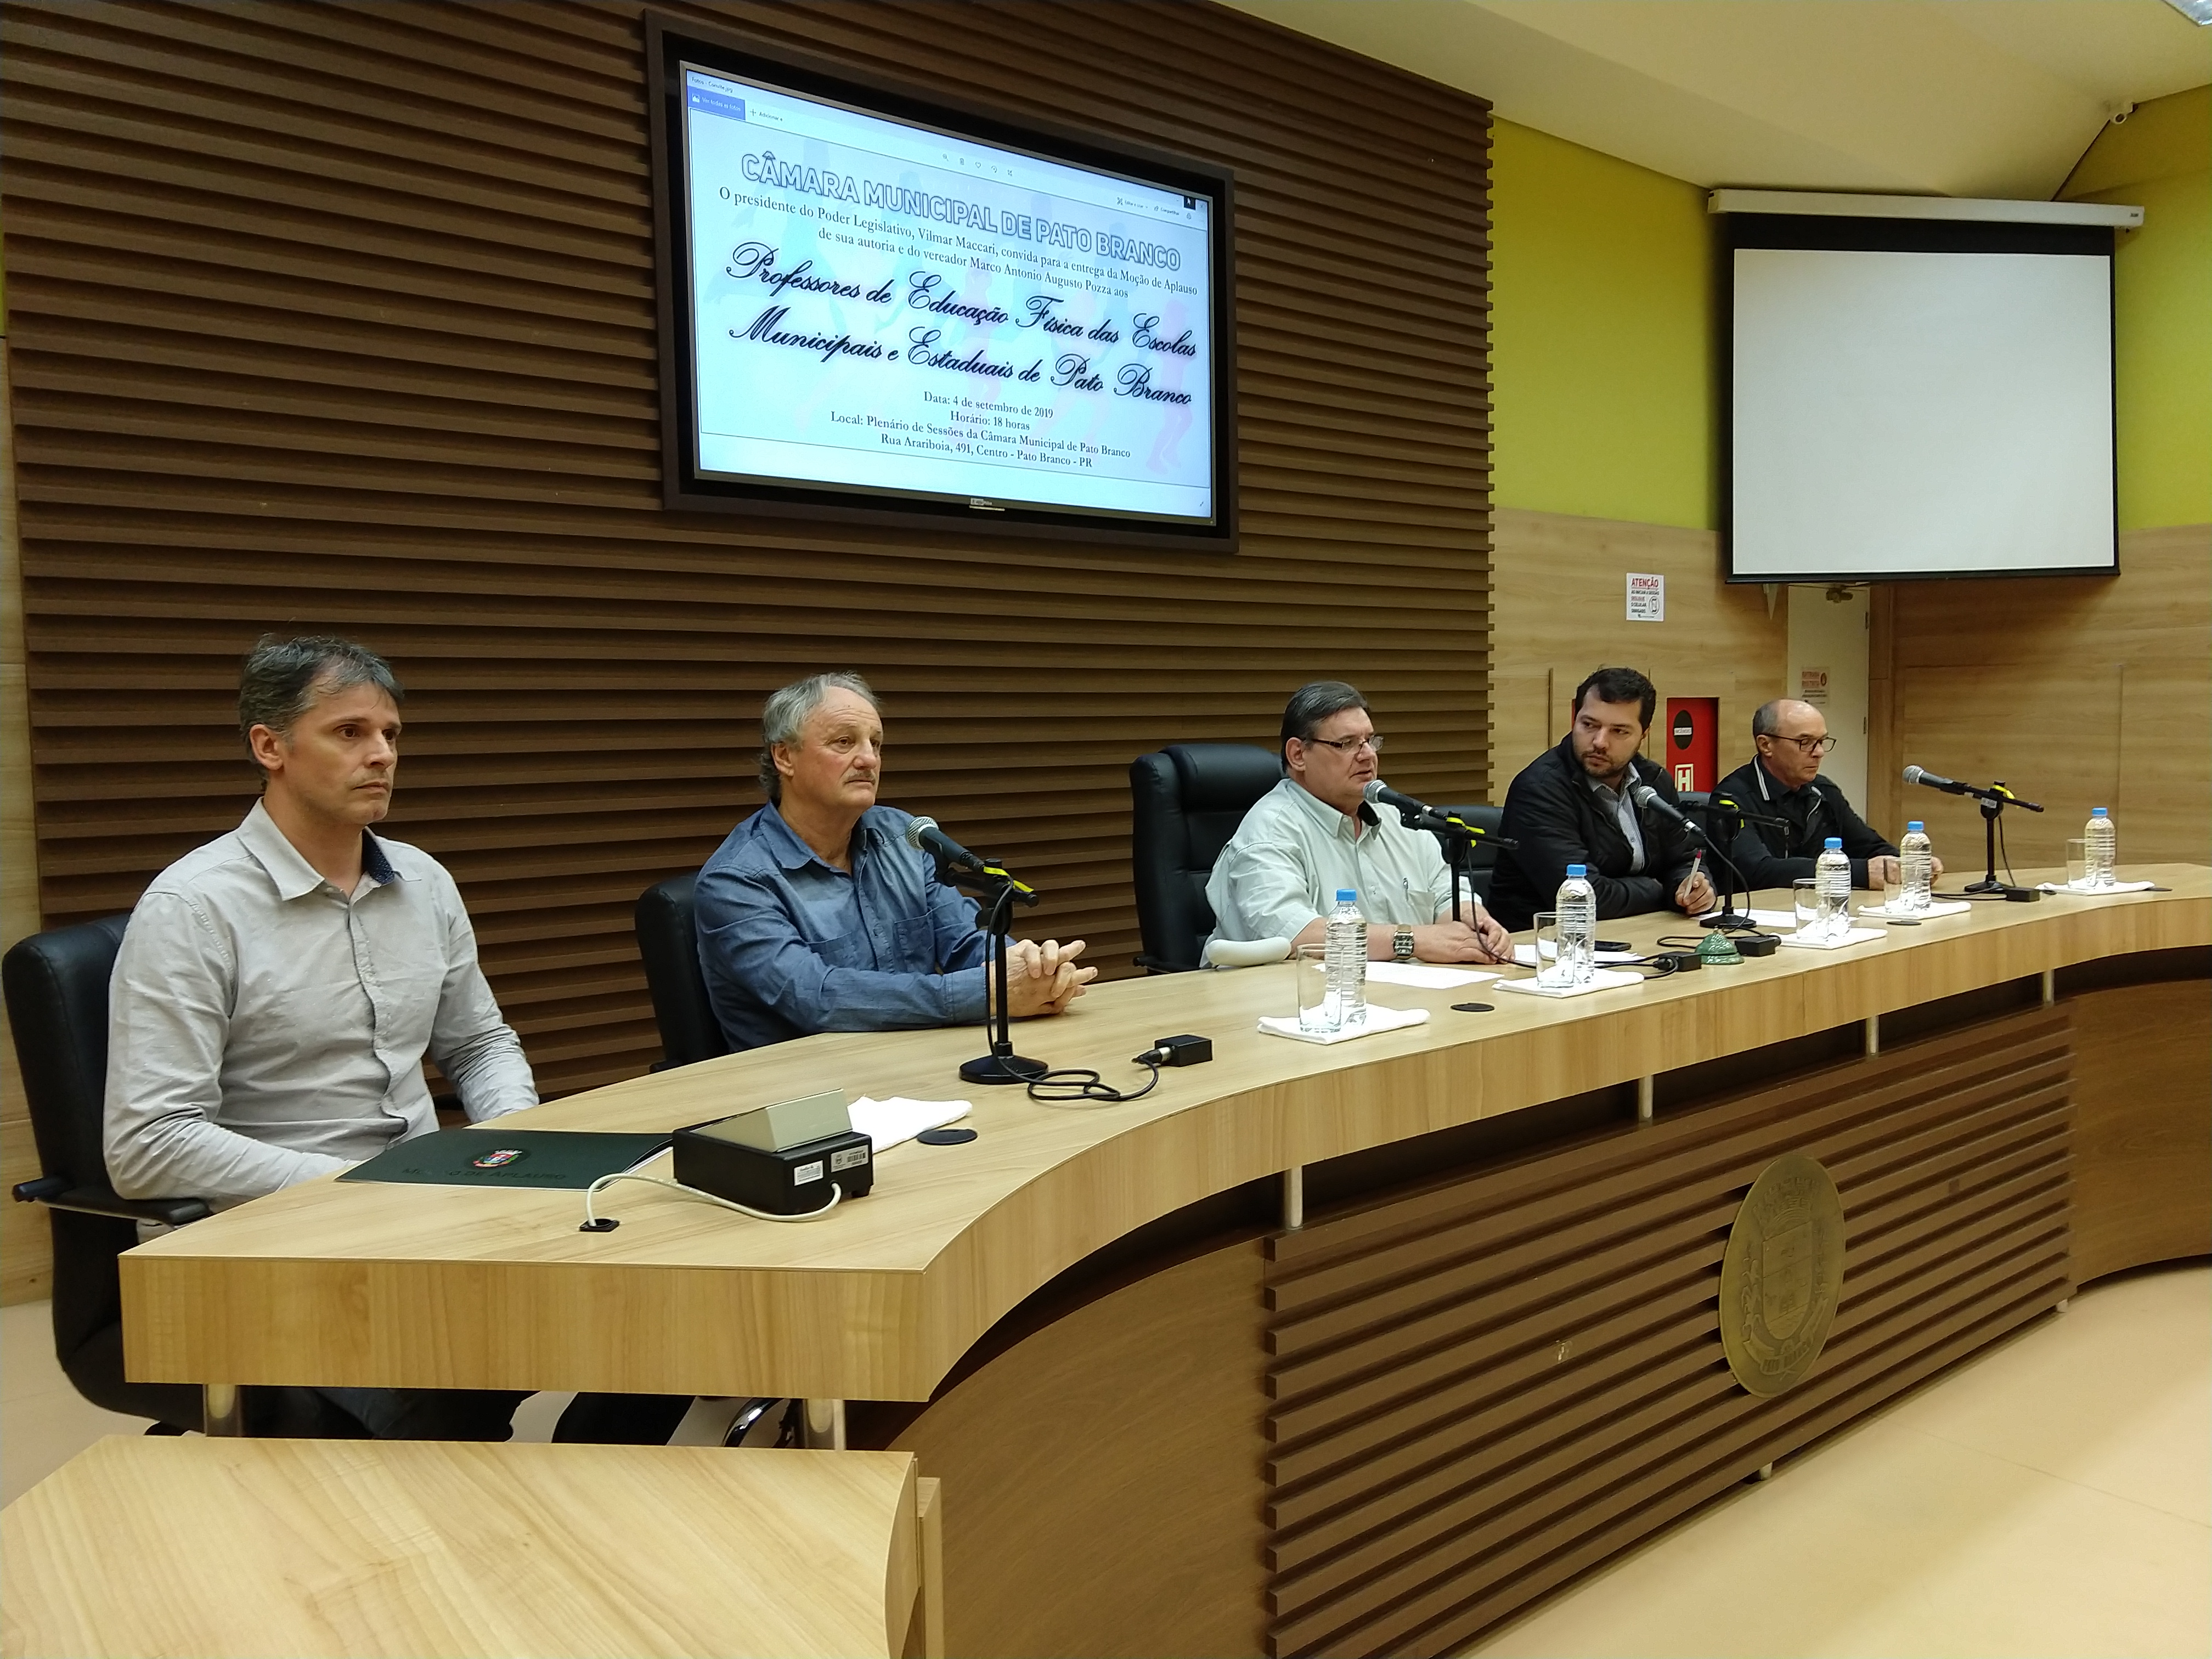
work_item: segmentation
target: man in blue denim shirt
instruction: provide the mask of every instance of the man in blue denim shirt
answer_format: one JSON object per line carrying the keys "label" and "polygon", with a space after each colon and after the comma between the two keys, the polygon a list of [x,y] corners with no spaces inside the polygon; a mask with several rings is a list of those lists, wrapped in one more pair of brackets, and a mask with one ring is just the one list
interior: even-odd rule
{"label": "man in blue denim shirt", "polygon": [[[910,814],[875,804],[881,771],[882,721],[872,693],[857,675],[818,674],[774,694],[764,708],[761,777],[771,803],[735,828],[700,872],[694,905],[701,962],[715,1014],[732,1048],[750,1048],[820,1031],[892,1030],[979,1023],[991,1012],[988,935],[977,927],[975,902],[937,880],[933,860],[903,840]],[[1015,1018],[1063,1012],[1097,971],[1076,963],[1085,945],[1021,940],[1009,945],[1009,1011]]]}

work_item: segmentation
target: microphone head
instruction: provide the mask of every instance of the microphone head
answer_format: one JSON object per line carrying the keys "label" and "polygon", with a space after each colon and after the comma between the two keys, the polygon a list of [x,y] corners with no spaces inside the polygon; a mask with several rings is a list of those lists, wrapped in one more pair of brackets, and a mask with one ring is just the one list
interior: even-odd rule
{"label": "microphone head", "polygon": [[1917,765],[1907,765],[1903,769],[1903,781],[1909,784],[1918,783],[1923,775],[1923,769]]}
{"label": "microphone head", "polygon": [[937,830],[940,828],[934,817],[920,816],[910,819],[904,831],[904,838],[908,846],[917,850],[927,850],[923,838],[926,832]]}
{"label": "microphone head", "polygon": [[1381,804],[1389,787],[1380,777],[1370,781],[1363,787],[1363,799],[1370,805]]}
{"label": "microphone head", "polygon": [[1631,799],[1639,806],[1650,806],[1659,799],[1655,787],[1648,783],[1639,781],[1632,785],[1630,791]]}

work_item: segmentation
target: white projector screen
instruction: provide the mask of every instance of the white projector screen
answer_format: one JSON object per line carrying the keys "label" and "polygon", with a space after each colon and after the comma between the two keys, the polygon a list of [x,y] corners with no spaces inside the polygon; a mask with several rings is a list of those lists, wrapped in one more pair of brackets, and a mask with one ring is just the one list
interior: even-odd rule
{"label": "white projector screen", "polygon": [[2108,572],[2115,568],[2111,264],[2106,252],[1739,246],[1733,248],[1729,561],[1732,580],[1802,581],[1983,574]]}

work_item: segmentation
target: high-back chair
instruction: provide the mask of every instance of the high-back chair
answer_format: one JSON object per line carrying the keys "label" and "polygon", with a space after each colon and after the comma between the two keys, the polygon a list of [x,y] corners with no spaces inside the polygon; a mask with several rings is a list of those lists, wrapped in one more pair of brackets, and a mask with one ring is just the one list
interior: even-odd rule
{"label": "high-back chair", "polygon": [[72,1384],[88,1401],[110,1411],[150,1419],[176,1430],[199,1428],[202,1422],[202,1390],[191,1385],[133,1382],[125,1379],[118,1255],[138,1242],[137,1223],[144,1219],[177,1226],[207,1215],[210,1207],[198,1199],[125,1200],[110,1186],[102,1150],[110,976],[129,917],[118,915],[33,935],[13,946],[0,963],[0,974],[41,1170],[39,1178],[15,1186],[14,1197],[47,1207],[52,1234],[52,1322],[58,1360]]}
{"label": "high-back chair", "polygon": [[659,882],[641,894],[635,911],[635,927],[657,1026],[663,1043],[665,1059],[652,1069],[669,1069],[732,1052],[713,1009],[699,961],[694,913],[695,872]]}
{"label": "high-back chair", "polygon": [[1135,894],[1144,951],[1136,964],[1156,973],[1200,968],[1202,947],[1217,921],[1204,892],[1215,861],[1251,806],[1274,787],[1283,775],[1279,758],[1270,750],[1241,744],[1177,744],[1137,757],[1130,768]]}

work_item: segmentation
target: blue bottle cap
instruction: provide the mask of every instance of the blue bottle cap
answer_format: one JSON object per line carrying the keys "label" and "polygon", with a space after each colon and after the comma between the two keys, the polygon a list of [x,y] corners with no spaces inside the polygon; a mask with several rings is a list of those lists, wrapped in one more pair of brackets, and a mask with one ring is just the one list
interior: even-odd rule
{"label": "blue bottle cap", "polygon": [[1340,889],[1336,891],[1336,902],[1342,903],[1355,902],[1357,896],[1356,890]]}
{"label": "blue bottle cap", "polygon": [[2104,817],[2108,816],[2108,808],[2101,806],[2093,808],[2092,817]]}
{"label": "blue bottle cap", "polygon": [[1566,875],[1569,879],[1586,878],[1587,871],[1584,864],[1569,864],[1566,868]]}
{"label": "blue bottle cap", "polygon": [[1924,833],[1924,825],[1923,821],[1909,821],[1907,826],[1908,833],[1915,834]]}
{"label": "blue bottle cap", "polygon": [[1832,851],[1841,851],[1841,842],[1839,837],[1832,836],[1826,838],[1824,844],[1826,850]]}

